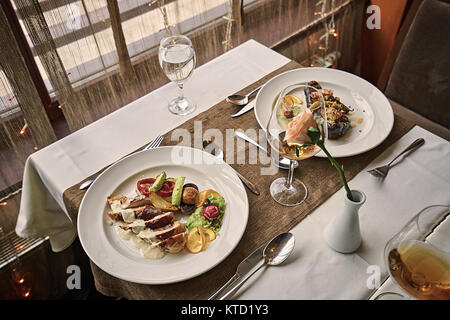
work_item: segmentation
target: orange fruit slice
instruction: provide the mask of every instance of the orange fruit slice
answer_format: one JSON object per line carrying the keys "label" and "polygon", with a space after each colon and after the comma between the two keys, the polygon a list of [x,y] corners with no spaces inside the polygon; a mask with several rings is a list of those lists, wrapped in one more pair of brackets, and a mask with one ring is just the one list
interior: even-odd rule
{"label": "orange fruit slice", "polygon": [[283,97],[283,102],[292,107],[295,105],[293,104],[302,104],[302,102],[297,96],[293,95],[287,95]]}
{"label": "orange fruit slice", "polygon": [[205,243],[206,243],[204,234],[202,230],[200,229],[203,227],[197,227],[190,229],[188,233],[187,238],[186,246],[189,252],[194,253],[198,253],[202,251],[205,247]]}
{"label": "orange fruit slice", "polygon": [[206,242],[210,242],[216,239],[216,233],[211,229],[204,227],[202,227],[202,231],[204,234]]}
{"label": "orange fruit slice", "polygon": [[201,207],[206,200],[211,194],[215,196],[216,197],[220,197],[221,195],[216,191],[212,189],[208,189],[198,193],[196,197],[195,205],[197,208]]}

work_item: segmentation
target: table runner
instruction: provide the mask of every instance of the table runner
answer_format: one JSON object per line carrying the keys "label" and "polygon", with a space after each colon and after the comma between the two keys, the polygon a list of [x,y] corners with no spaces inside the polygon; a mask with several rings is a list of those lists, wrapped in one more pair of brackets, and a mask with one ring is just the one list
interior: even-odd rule
{"label": "table runner", "polygon": [[[239,262],[255,249],[269,240],[278,233],[288,231],[298,223],[311,211],[342,187],[342,183],[336,170],[329,162],[327,158],[314,158],[302,161],[295,171],[295,176],[303,181],[308,186],[309,194],[304,203],[295,207],[284,207],[276,203],[271,197],[268,191],[271,182],[276,178],[283,175],[287,175],[287,171],[281,170],[274,175],[260,175],[261,164],[233,164],[234,168],[257,185],[262,193],[259,197],[247,191],[250,211],[247,227],[242,239],[233,252],[222,262],[211,270],[195,278],[178,283],[165,285],[145,285],[133,283],[116,278],[104,272],[91,261],[91,267],[94,277],[97,290],[105,295],[134,299],[206,299],[233,275]],[[194,121],[201,121],[203,133],[210,128],[219,129],[226,138],[225,129],[241,129],[245,131],[252,128],[256,130],[259,128],[253,111],[234,119],[229,116],[237,111],[236,107],[223,101],[166,134],[163,145],[176,145],[178,141],[170,141],[171,133],[178,129],[185,129],[194,134]],[[353,177],[385,149],[412,128],[412,123],[396,116],[393,129],[385,141],[377,147],[365,153],[356,156],[337,159],[344,167],[348,181]],[[63,195],[65,205],[72,219],[76,223],[78,211],[84,192],[79,190],[80,183],[66,190]],[[298,63],[292,61],[279,69],[269,74],[241,91],[245,93],[267,81],[274,76],[285,71],[301,67]],[[247,160],[249,145],[245,144],[244,148],[234,147],[234,160],[237,153],[245,152]]]}

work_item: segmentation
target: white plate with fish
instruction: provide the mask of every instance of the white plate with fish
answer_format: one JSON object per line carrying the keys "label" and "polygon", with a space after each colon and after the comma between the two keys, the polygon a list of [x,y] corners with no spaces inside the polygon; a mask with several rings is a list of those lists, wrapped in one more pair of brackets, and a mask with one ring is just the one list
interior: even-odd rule
{"label": "white plate with fish", "polygon": [[[246,191],[242,183],[230,166],[221,160],[201,150],[178,146],[176,147],[160,147],[152,150],[140,151],[124,158],[107,169],[95,180],[86,193],[80,206],[77,224],[80,241],[89,258],[101,269],[114,277],[141,284],[166,284],[186,280],[200,275],[212,269],[227,257],[239,243],[246,229],[249,208]],[[218,235],[203,251],[194,254],[185,249],[174,254],[170,253],[156,259],[145,258],[140,249],[130,240],[120,236],[117,226],[112,223],[110,214],[111,207],[107,200],[110,196],[119,194],[129,197],[136,193],[136,181],[148,180],[147,177],[157,177],[161,172],[166,172],[168,177],[186,177],[185,183],[196,184],[200,190],[215,190],[224,198],[226,205]],[[176,212],[176,220],[187,225],[188,215]]]}
{"label": "white plate with fish", "polygon": [[[332,90],[334,96],[351,109],[347,116],[350,121],[350,127],[342,137],[327,140],[326,146],[328,151],[335,157],[345,157],[360,154],[373,149],[386,139],[392,129],[394,121],[394,113],[388,100],[381,91],[367,81],[353,74],[340,70],[324,68],[300,68],[285,72],[269,80],[258,93],[254,107],[255,116],[261,128],[265,130],[277,98],[280,92],[288,86],[313,81],[317,81],[323,89]],[[317,156],[326,157],[322,150]],[[303,93],[292,93],[300,97]]]}

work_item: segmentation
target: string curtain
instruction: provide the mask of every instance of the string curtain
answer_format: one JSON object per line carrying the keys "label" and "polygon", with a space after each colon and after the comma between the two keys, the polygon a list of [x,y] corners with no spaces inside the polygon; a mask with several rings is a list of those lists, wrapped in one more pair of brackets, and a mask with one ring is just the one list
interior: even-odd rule
{"label": "string curtain", "polygon": [[[250,39],[255,40],[307,66],[323,66],[327,61],[335,67],[358,74],[359,60],[359,40],[364,1],[359,0],[88,0],[11,0],[13,4],[46,87],[52,99],[57,100],[71,133],[169,82],[161,70],[158,58],[158,44],[163,37],[174,34],[183,34],[191,37],[196,53],[198,66]],[[52,127],[45,116],[44,106],[40,104],[35,92],[16,90],[18,86],[10,72],[4,72],[18,67],[19,54],[15,56],[2,57],[0,80],[0,114],[12,109],[7,97],[13,97],[18,113],[12,113],[13,120],[2,121],[0,159],[2,166],[0,177],[4,182],[0,189],[12,192],[19,186],[26,157],[33,152],[56,140]],[[0,23],[1,38],[9,27],[6,21]],[[6,210],[7,206],[0,206],[0,210]],[[25,126],[25,134],[19,134]]]}
{"label": "string curtain", "polygon": [[30,85],[32,82],[30,73],[23,58],[13,33],[9,26],[5,12],[0,7],[0,42],[2,46],[0,53],[0,226],[5,226],[10,230],[13,226],[18,206],[23,170],[27,156],[37,150],[57,140],[46,113],[43,108],[39,94],[34,86]]}
{"label": "string curtain", "polygon": [[[267,45],[271,46],[327,13],[350,1],[329,0],[315,1],[272,0],[260,1],[210,0],[158,0],[148,1],[86,0],[76,1],[46,0],[44,11],[38,0],[14,0],[33,46],[68,122],[70,129],[74,131],[147,93],[168,81],[162,73],[157,56],[158,45],[161,38],[167,35],[178,33],[186,34],[193,39],[199,65],[207,61],[248,39],[253,38]],[[321,54],[341,49],[335,35],[341,33],[352,39],[356,36],[352,27],[337,23],[319,45],[317,40],[323,35],[317,30],[317,39],[303,42],[300,46],[307,48],[306,53],[313,56],[318,49]],[[350,28],[351,32],[347,33],[343,30],[337,30],[339,25],[342,29]],[[353,8],[349,7],[341,13],[348,13]],[[297,57],[295,52],[293,58],[300,59],[308,57]]]}

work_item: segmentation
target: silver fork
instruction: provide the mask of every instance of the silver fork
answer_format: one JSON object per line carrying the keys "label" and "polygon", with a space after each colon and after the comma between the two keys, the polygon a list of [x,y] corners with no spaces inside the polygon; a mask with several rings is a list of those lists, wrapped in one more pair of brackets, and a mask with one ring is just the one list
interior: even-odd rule
{"label": "silver fork", "polygon": [[[146,150],[153,149],[159,147],[159,146],[163,140],[163,136],[159,135],[154,139],[142,150]],[[100,175],[97,175],[95,176],[81,184],[79,188],[80,190],[84,190],[88,188],[97,178]],[[109,166],[108,167],[112,166],[112,165],[118,161],[116,161]]]}
{"label": "silver fork", "polygon": [[388,163],[387,165],[368,170],[368,172],[374,176],[383,178],[387,176],[389,170],[392,163],[399,157],[404,154],[408,152],[412,152],[424,144],[425,140],[422,138],[418,138],[399,154]]}

